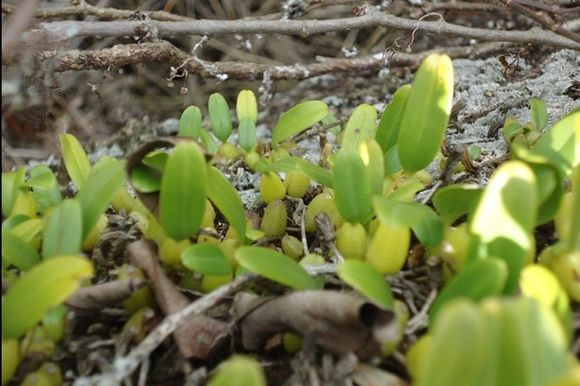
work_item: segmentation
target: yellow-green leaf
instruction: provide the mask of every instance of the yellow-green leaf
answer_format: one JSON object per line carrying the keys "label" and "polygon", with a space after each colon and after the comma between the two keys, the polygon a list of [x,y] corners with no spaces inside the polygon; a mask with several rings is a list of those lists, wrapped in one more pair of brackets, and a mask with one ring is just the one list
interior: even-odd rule
{"label": "yellow-green leaf", "polygon": [[332,174],[327,170],[317,165],[315,165],[301,158],[293,156],[286,156],[270,164],[262,160],[256,165],[256,170],[257,170],[263,173],[272,172],[282,173],[301,172],[305,174],[313,180],[325,186],[332,188],[333,183],[332,180]]}
{"label": "yellow-green leaf", "polygon": [[447,224],[451,224],[461,216],[467,213],[471,213],[475,207],[481,195],[482,191],[477,185],[461,184],[445,186],[437,191],[433,198],[433,204],[439,213],[443,221]]}
{"label": "yellow-green leaf", "polygon": [[580,164],[580,108],[560,120],[543,136],[539,140],[532,149],[536,152],[547,157],[557,166],[564,176],[570,175],[572,169]]}
{"label": "yellow-green leaf", "polygon": [[312,278],[308,275],[304,268],[291,258],[281,253],[271,249],[262,247],[245,246],[237,249],[235,255],[236,260],[239,262],[240,266],[248,270],[256,273],[266,278],[298,290],[317,288],[316,284]]}
{"label": "yellow-green leaf", "polygon": [[372,194],[368,170],[360,156],[354,151],[343,150],[337,155],[333,172],[333,187],[335,191],[335,198],[337,207],[341,216],[347,221],[352,223],[365,222],[368,218],[371,212],[372,203],[371,198]]}
{"label": "yellow-green leaf", "polygon": [[207,177],[205,159],[198,145],[193,142],[182,142],[174,147],[166,163],[162,177],[160,195],[160,222],[167,234],[172,238],[178,240],[190,237],[200,228],[205,208]]}
{"label": "yellow-green leaf", "polygon": [[348,149],[357,149],[360,142],[374,138],[377,125],[377,113],[375,108],[368,104],[361,104],[353,111],[345,127],[342,142],[342,147]]}
{"label": "yellow-green leaf", "polygon": [[212,377],[208,383],[208,386],[229,386],[233,385],[240,386],[266,386],[266,379],[258,361],[251,357],[239,355],[235,355],[223,363],[219,366],[216,374]]}
{"label": "yellow-green leaf", "polygon": [[337,270],[338,277],[377,305],[386,309],[393,309],[394,299],[390,288],[384,277],[374,268],[365,261],[352,260],[346,260],[340,264]]}
{"label": "yellow-green leaf", "polygon": [[223,276],[232,274],[232,269],[222,251],[217,246],[208,244],[194,244],[185,249],[181,254],[181,260],[184,266],[193,271],[201,273],[205,275]]}
{"label": "yellow-green leaf", "polygon": [[197,139],[200,135],[202,124],[202,117],[201,110],[197,106],[193,105],[186,108],[183,112],[180,119],[179,124],[179,128],[178,135],[181,136]]}
{"label": "yellow-green leaf", "polygon": [[1,193],[2,197],[2,214],[6,217],[10,216],[14,202],[18,193],[20,188],[24,185],[25,174],[26,170],[24,167],[21,167],[16,170],[12,172],[8,172],[2,173],[2,189]]}
{"label": "yellow-green leaf", "polygon": [[507,278],[507,266],[502,260],[495,258],[487,258],[489,259],[478,260],[473,262],[460,272],[450,281],[445,285],[433,304],[429,312],[431,322],[435,321],[439,312],[446,303],[454,299],[463,298],[478,302],[487,297],[501,294],[505,285]]}
{"label": "yellow-green leaf", "polygon": [[383,190],[385,173],[385,164],[383,152],[379,144],[373,139],[363,141],[359,145],[359,154],[368,171],[369,180],[371,187],[372,194],[378,195],[382,194]]}
{"label": "yellow-green leaf", "polygon": [[74,255],[80,253],[82,238],[82,225],[81,208],[77,200],[65,199],[58,207],[54,208],[48,217],[43,236],[42,254],[45,259],[61,255]]}
{"label": "yellow-green leaf", "polygon": [[40,257],[34,248],[20,238],[9,232],[5,232],[2,236],[2,259],[5,266],[13,265],[23,271],[26,271],[30,269],[35,265],[40,262]]}
{"label": "yellow-green leaf", "polygon": [[275,146],[284,140],[305,130],[324,118],[328,113],[328,107],[324,102],[316,100],[308,100],[300,103],[293,107],[281,116],[273,130],[272,143]]}
{"label": "yellow-green leaf", "polygon": [[389,197],[380,197],[376,196],[373,200],[374,209],[381,223],[397,227],[411,227],[413,231],[422,244],[426,246],[433,246],[437,245],[442,241],[444,233],[443,224],[440,218],[428,206],[418,203],[413,203],[401,202]]}
{"label": "yellow-green leaf", "polygon": [[240,119],[238,130],[238,141],[240,145],[244,150],[249,151],[257,144],[257,138],[255,122],[247,118],[243,118],[245,119]]}
{"label": "yellow-green leaf", "polygon": [[453,66],[450,58],[443,54],[431,54],[422,63],[416,75],[409,93],[407,103],[401,125],[398,140],[398,146],[399,158],[403,167],[407,172],[412,173],[427,167],[435,157],[443,141],[451,110],[453,95]]}
{"label": "yellow-green leaf", "polygon": [[219,140],[223,142],[226,142],[232,132],[232,122],[228,104],[225,98],[220,93],[213,93],[209,98],[208,107],[212,131]]}
{"label": "yellow-green leaf", "polygon": [[473,215],[470,225],[470,231],[473,235],[470,248],[471,253],[467,256],[468,260],[492,256],[501,258],[507,263],[509,274],[505,292],[513,292],[516,288],[519,274],[525,263],[534,257],[529,255],[534,249],[534,243],[532,232],[536,223],[538,204],[536,181],[533,171],[524,163],[520,161],[508,161],[500,166],[493,174],[487,186]]}
{"label": "yellow-green leaf", "polygon": [[222,174],[215,167],[207,165],[207,195],[209,199],[214,205],[224,216],[235,230],[243,243],[246,233],[246,219],[243,204],[237,192]]}
{"label": "yellow-green leaf", "polygon": [[252,90],[243,90],[237,95],[236,107],[236,111],[238,119],[240,122],[246,118],[254,123],[257,121],[258,113],[257,103],[255,95]]}
{"label": "yellow-green leaf", "polygon": [[384,153],[390,150],[397,142],[400,130],[401,124],[404,114],[411,85],[404,85],[395,92],[392,100],[386,108],[379,122],[376,134],[375,139],[380,145]]}
{"label": "yellow-green leaf", "polygon": [[58,182],[55,175],[48,166],[41,164],[33,167],[30,171],[30,178],[26,184],[33,189],[31,193],[40,207],[41,212],[60,203],[62,199]]}
{"label": "yellow-green leaf", "polygon": [[81,284],[81,280],[92,276],[93,270],[91,263],[84,258],[76,256],[61,256],[48,260],[36,265],[13,285],[5,296],[2,306],[3,337],[18,338],[40,321],[47,310],[64,302]]}
{"label": "yellow-green leaf", "polygon": [[123,162],[109,157],[102,157],[94,166],[76,197],[81,207],[83,239],[88,235],[95,225],[99,217],[106,209],[115,193],[121,188],[125,180],[124,166]]}
{"label": "yellow-green leaf", "polygon": [[531,98],[529,103],[531,112],[532,121],[536,129],[540,131],[545,128],[548,120],[548,112],[545,103],[541,99],[535,98]]}
{"label": "yellow-green leaf", "polygon": [[91,170],[91,166],[88,158],[84,150],[78,140],[71,134],[64,133],[59,135],[61,151],[65,166],[70,178],[75,185],[80,190],[88,177]]}

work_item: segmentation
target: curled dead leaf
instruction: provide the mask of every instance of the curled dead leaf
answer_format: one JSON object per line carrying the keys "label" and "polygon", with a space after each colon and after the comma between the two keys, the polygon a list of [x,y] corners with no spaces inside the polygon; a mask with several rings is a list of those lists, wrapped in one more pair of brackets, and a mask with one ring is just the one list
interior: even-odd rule
{"label": "curled dead leaf", "polygon": [[238,337],[244,349],[258,351],[273,334],[289,332],[310,338],[318,345],[336,355],[354,353],[362,360],[368,360],[380,354],[382,344],[396,337],[398,329],[394,313],[389,310],[384,310],[354,294],[334,291],[300,291],[276,298],[263,298],[247,293],[239,293],[234,300],[234,314],[237,320]]}

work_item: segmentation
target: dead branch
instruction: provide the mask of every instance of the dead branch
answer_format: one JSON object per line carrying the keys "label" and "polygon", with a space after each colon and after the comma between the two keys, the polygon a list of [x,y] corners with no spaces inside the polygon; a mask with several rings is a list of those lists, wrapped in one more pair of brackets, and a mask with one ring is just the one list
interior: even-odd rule
{"label": "dead branch", "polygon": [[477,46],[455,47],[437,49],[415,54],[411,54],[399,52],[391,55],[376,54],[365,58],[337,59],[329,59],[319,63],[279,66],[263,64],[236,62],[207,62],[189,55],[168,42],[163,42],[137,44],[117,45],[107,49],[97,50],[46,51],[39,54],[39,58],[45,62],[47,68],[55,72],[90,70],[103,70],[122,67],[145,62],[157,62],[166,63],[174,67],[178,67],[185,64],[183,68],[192,74],[198,74],[205,78],[258,79],[263,79],[266,73],[272,80],[301,80],[329,73],[345,73],[376,72],[385,67],[406,66],[415,69],[428,54],[435,52],[444,52],[453,58],[468,57],[475,57],[503,50],[507,46],[500,43],[484,43]]}
{"label": "dead branch", "polygon": [[354,352],[361,360],[368,360],[380,354],[382,344],[396,338],[399,331],[393,311],[383,310],[357,295],[335,291],[300,291],[276,298],[263,298],[247,293],[239,293],[234,300],[233,308],[239,330],[239,338],[244,349],[255,351],[261,349],[266,341],[275,334],[289,332],[304,336],[335,355],[344,355]]}
{"label": "dead branch", "polygon": [[555,21],[551,18],[545,13],[541,12],[537,12],[516,1],[506,0],[499,0],[499,2],[532,20],[539,24],[545,28],[558,34],[574,41],[580,44],[580,35],[572,31],[566,29],[561,26]]}
{"label": "dead branch", "polygon": [[[163,11],[150,11],[126,10],[111,8],[103,8],[89,4],[82,0],[78,5],[59,8],[42,9],[36,9],[34,13],[34,18],[46,20],[80,16],[92,16],[111,20],[136,18],[140,16],[147,17],[153,20],[166,21],[185,21],[193,19],[184,16],[178,15]],[[2,3],[2,13],[7,14],[11,14],[15,12],[16,6],[9,4]]]}
{"label": "dead branch", "polygon": [[[159,306],[166,315],[174,314],[186,308],[191,303],[175,286],[171,280],[167,277],[158,261],[155,244],[150,241],[143,239],[132,243],[126,248],[130,262],[143,270],[150,280],[152,289]],[[184,324],[175,330],[173,336],[181,354],[185,358],[207,359],[223,348],[229,339],[229,326],[225,323],[200,314],[192,317]]]}
{"label": "dead branch", "polygon": [[[246,274],[221,287],[201,298],[191,303],[181,310],[168,316],[135,348],[126,357],[116,358],[110,371],[105,373],[89,377],[78,378],[74,383],[75,386],[97,385],[104,386],[120,385],[122,381],[135,371],[143,361],[147,359],[151,353],[156,348],[171,334],[178,328],[191,319],[194,315],[198,315],[206,311],[220,302],[226,297],[240,290],[248,283],[255,278],[256,275]],[[137,243],[147,243],[144,241],[138,241]]]}
{"label": "dead branch", "polygon": [[371,7],[365,15],[357,17],[323,20],[203,20],[181,21],[156,21],[152,20],[140,21],[62,21],[47,23],[40,23],[36,32],[41,34],[50,42],[59,42],[78,37],[105,37],[142,36],[146,30],[158,38],[164,38],[185,35],[209,36],[239,34],[284,34],[305,37],[317,34],[357,29],[382,27],[400,30],[421,31],[471,38],[484,41],[530,43],[580,50],[580,43],[554,33],[537,28],[533,28],[527,31],[509,31],[474,28],[448,23],[444,21],[417,21],[382,13]]}

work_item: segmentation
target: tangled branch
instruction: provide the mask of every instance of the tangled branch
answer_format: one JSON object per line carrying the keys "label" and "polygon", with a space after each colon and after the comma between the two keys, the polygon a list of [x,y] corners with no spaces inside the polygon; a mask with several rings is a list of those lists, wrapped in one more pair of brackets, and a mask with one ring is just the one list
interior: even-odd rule
{"label": "tangled branch", "polygon": [[51,70],[56,72],[88,70],[101,70],[113,67],[122,67],[149,61],[167,63],[175,67],[181,66],[190,73],[195,73],[207,78],[256,79],[261,80],[267,74],[272,80],[301,80],[329,73],[359,73],[365,71],[377,71],[387,65],[392,66],[407,66],[415,69],[428,54],[435,52],[444,52],[453,58],[479,56],[503,50],[506,46],[499,43],[488,43],[477,46],[445,48],[414,54],[399,52],[386,59],[381,53],[364,58],[344,59],[329,59],[324,62],[304,65],[300,64],[283,66],[251,63],[229,62],[208,62],[190,56],[170,43],[165,41],[152,43],[117,45],[109,49],[94,50],[46,51],[40,54],[41,59],[45,60]]}
{"label": "tangled branch", "polygon": [[527,31],[510,31],[475,28],[439,21],[422,21],[418,27],[417,21],[382,13],[372,7],[364,16],[323,20],[211,20],[165,21],[146,20],[142,21],[61,21],[40,23],[36,32],[42,34],[49,42],[58,42],[77,37],[119,37],[137,35],[142,35],[144,30],[153,31],[157,38],[167,38],[183,35],[209,36],[239,34],[282,34],[306,37],[315,34],[379,27],[411,31],[418,30],[486,41],[522,43],[529,43],[580,50],[580,43],[550,31],[535,27]]}

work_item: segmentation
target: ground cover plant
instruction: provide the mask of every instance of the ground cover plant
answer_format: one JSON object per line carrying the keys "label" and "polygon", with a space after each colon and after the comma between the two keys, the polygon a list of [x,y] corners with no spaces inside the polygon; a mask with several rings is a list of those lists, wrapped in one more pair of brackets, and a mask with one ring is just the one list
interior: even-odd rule
{"label": "ground cover plant", "polygon": [[[433,190],[433,207],[414,200],[417,192],[427,187],[430,177],[422,171],[439,155],[452,106],[453,70],[449,57],[437,54],[425,58],[411,85],[400,88],[378,122],[375,108],[364,104],[355,109],[339,134],[340,148],[326,154],[327,169],[292,155],[292,138],[327,117],[328,109],[323,101],[303,101],[281,116],[267,145],[260,148],[255,131],[257,103],[253,92],[244,89],[237,98],[238,143],[227,142],[234,130],[228,104],[219,93],[209,97],[210,131],[203,128],[200,109],[192,105],[182,113],[179,136],[147,143],[125,162],[105,157],[92,166],[78,141],[68,133],[60,136],[63,161],[78,192],[71,198],[63,198],[51,169],[41,164],[27,172],[24,168],[3,174],[3,269],[9,288],[3,301],[4,383],[17,369],[20,355],[41,350],[48,358],[63,335],[67,304],[74,304],[79,293],[117,284],[124,288],[112,292],[103,302],[123,301],[129,317],[124,327],[136,342],[144,338],[145,314],[158,307],[168,315],[183,307],[179,304],[164,304],[173,290],[162,269],[180,274],[183,287],[211,294],[217,287],[250,279],[249,271],[293,290],[258,288],[237,294],[233,306],[239,314],[233,319],[241,338],[225,322],[190,314],[191,335],[175,335],[182,356],[209,359],[227,337],[249,351],[259,351],[275,333],[284,333],[286,346],[301,344],[300,336],[338,355],[357,354],[361,359],[391,355],[403,338],[409,311],[394,295],[383,275],[399,274],[408,259],[409,248],[423,248],[424,258],[438,260],[444,276],[441,290],[433,289],[427,314],[431,327],[409,350],[406,368],[418,384],[449,384],[462,377],[475,385],[530,384],[547,385],[577,376],[578,364],[566,350],[573,338],[570,302],[579,300],[580,226],[580,141],[580,111],[571,112],[542,135],[534,135],[545,126],[546,108],[541,100],[531,101],[533,122],[525,125],[507,119],[502,132],[511,145],[512,159],[501,164],[484,187],[457,183]],[[157,305],[143,284],[135,267],[125,280],[85,287],[95,268],[81,253],[92,249],[106,227],[105,209],[109,206],[134,218],[143,238],[128,245],[130,259],[149,276]],[[248,220],[238,194],[218,169],[240,158],[260,174],[260,193],[265,206],[258,226]],[[227,380],[245,376],[249,385],[264,384],[262,371],[254,360],[234,357],[217,370],[211,384],[229,384]],[[536,260],[534,228],[554,219],[559,242],[543,249]],[[319,264],[329,264],[343,283],[341,291],[310,271]],[[301,205],[301,224],[295,232],[288,231],[288,206]],[[328,255],[308,254],[309,233],[318,233]],[[47,366],[26,375],[26,379],[57,377]],[[133,198],[125,186],[124,164],[132,187],[142,199]],[[465,343],[478,347],[466,357]],[[312,180],[316,195],[306,200]],[[462,366],[443,366],[443,362],[460,362]],[[138,262],[149,253],[151,262]],[[277,298],[258,298],[286,292]],[[200,333],[212,338],[200,341]],[[351,287],[359,296],[348,294]]]}
{"label": "ground cover plant", "polygon": [[[452,59],[445,52],[424,55],[410,81],[398,87],[382,110],[368,103],[357,104],[348,116],[336,116],[325,99],[303,99],[274,118],[260,114],[258,97],[250,88],[237,91],[233,105],[223,93],[212,92],[203,105],[189,105],[181,112],[175,134],[137,140],[136,146],[121,156],[92,156],[74,134],[59,133],[60,169],[43,163],[17,167],[2,173],[2,384],[45,385],[193,384],[258,386],[267,384],[390,385],[517,385],[566,386],[580,383],[578,308],[580,300],[580,109],[576,107],[549,125],[549,106],[540,97],[527,99],[529,122],[506,115],[497,131],[508,149],[507,156],[483,160],[480,145],[451,150],[446,139],[458,107],[453,94],[463,86],[456,83]],[[248,201],[240,188],[240,179],[258,192],[257,202]],[[315,155],[303,149],[305,139],[321,139]],[[455,177],[476,174],[492,164],[492,172],[475,181]],[[259,131],[262,118],[271,121],[266,134]]]}

